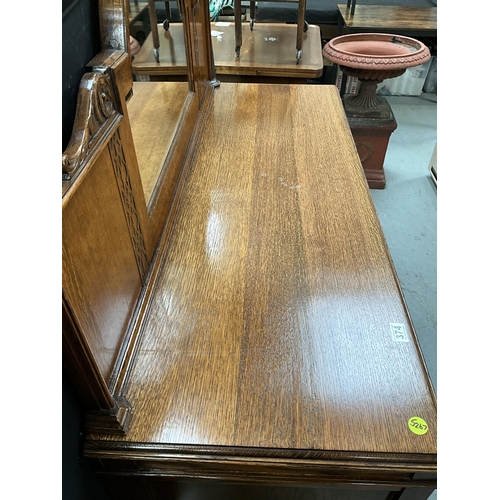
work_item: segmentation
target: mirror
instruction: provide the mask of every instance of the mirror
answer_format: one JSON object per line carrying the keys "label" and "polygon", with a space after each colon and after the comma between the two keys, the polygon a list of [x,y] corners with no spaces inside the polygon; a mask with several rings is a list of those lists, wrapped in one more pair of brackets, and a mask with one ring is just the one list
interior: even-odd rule
{"label": "mirror", "polygon": [[127,103],[133,138],[146,201],[149,208],[154,201],[158,182],[168,165],[169,153],[182,123],[184,111],[192,90],[188,78],[185,33],[183,22],[183,0],[164,2],[128,0],[129,4],[130,52],[132,56],[132,69],[134,77],[133,92]]}

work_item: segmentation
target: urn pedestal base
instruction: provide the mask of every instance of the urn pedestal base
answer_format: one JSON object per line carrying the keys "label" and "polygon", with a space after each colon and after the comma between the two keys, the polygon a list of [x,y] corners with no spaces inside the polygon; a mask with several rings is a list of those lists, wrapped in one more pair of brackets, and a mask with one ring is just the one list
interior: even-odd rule
{"label": "urn pedestal base", "polygon": [[348,95],[343,98],[344,107],[348,121],[354,140],[364,171],[368,184],[371,189],[384,189],[386,184],[384,167],[384,162],[389,141],[391,134],[397,127],[397,123],[390,107],[386,100],[380,97],[381,104],[376,109],[364,110],[354,109],[349,105],[349,101],[353,97]]}

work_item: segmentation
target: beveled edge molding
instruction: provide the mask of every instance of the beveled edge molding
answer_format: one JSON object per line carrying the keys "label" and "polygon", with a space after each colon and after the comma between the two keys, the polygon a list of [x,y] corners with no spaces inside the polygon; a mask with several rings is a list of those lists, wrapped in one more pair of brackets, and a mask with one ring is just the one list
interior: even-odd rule
{"label": "beveled edge molding", "polygon": [[117,115],[121,116],[118,112],[112,84],[108,75],[101,72],[91,72],[83,75],[78,92],[76,113],[70,142],[62,156],[62,165],[63,181],[69,181],[77,175],[83,164],[83,160],[92,154],[92,150],[97,147],[99,141],[104,135]]}
{"label": "beveled edge molding", "polygon": [[[437,455],[393,454],[312,450],[298,450],[208,446],[160,445],[111,441],[94,441],[90,435],[84,445],[84,456],[94,459],[98,459],[104,468],[103,473],[176,478],[207,479],[238,481],[322,484],[327,485],[366,485],[412,487],[436,487],[437,479]],[[123,468],[123,460],[136,462],[136,469]]]}
{"label": "beveled edge molding", "polygon": [[315,462],[327,461],[351,467],[363,468],[376,466],[388,470],[400,467],[401,461],[416,469],[427,469],[432,470],[437,464],[437,454],[382,453],[378,452],[363,452],[324,450],[243,447],[235,446],[200,445],[168,444],[136,443],[108,440],[103,440],[89,436],[85,444],[85,448],[88,453],[97,456],[104,457],[110,455],[114,456],[118,453],[124,457],[128,455],[136,459],[141,458],[147,460],[160,460],[164,458],[173,458],[208,457],[213,458],[217,457],[245,459],[282,460],[297,460]]}
{"label": "beveled edge molding", "polygon": [[126,434],[129,428],[133,411],[132,406],[124,396],[112,396],[115,402],[114,408],[106,411],[87,411],[85,422],[85,430],[88,432],[101,432],[115,434]]}

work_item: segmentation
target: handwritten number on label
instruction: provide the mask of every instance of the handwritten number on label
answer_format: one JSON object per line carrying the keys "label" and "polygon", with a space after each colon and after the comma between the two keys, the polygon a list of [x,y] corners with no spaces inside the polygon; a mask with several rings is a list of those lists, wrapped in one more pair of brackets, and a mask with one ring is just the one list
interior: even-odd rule
{"label": "handwritten number on label", "polygon": [[427,433],[428,429],[428,426],[426,422],[422,418],[416,416],[412,417],[408,420],[408,426],[411,431],[415,434],[419,435],[423,435]]}

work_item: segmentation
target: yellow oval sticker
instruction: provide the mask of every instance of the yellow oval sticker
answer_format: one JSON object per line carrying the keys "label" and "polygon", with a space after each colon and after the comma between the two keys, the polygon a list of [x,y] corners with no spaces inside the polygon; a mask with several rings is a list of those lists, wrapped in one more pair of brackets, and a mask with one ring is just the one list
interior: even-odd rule
{"label": "yellow oval sticker", "polygon": [[426,434],[428,430],[428,426],[426,422],[422,418],[416,416],[412,417],[408,420],[408,426],[410,430],[414,433],[418,435],[422,435]]}

